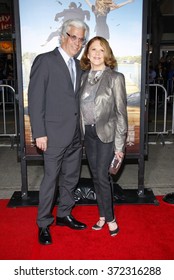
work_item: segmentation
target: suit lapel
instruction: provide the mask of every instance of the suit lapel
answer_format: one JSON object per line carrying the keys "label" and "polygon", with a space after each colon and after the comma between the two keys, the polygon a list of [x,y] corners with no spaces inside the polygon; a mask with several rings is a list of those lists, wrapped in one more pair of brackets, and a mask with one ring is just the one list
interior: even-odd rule
{"label": "suit lapel", "polygon": [[[53,52],[54,52],[58,60],[58,67],[61,68],[62,72],[64,72],[66,77],[68,78],[66,79],[69,79],[72,85],[72,83],[70,73],[68,68],[63,58],[58,49],[59,48],[55,48]],[[73,89],[73,84],[72,87]]]}
{"label": "suit lapel", "polygon": [[[70,75],[69,70],[63,58],[58,49],[59,48],[55,48],[53,51],[57,57],[59,65],[60,68],[61,66],[62,71],[64,71],[67,78],[68,80],[69,78],[71,82],[71,78]],[[76,80],[75,95],[77,92],[77,90],[79,87],[81,75],[81,70],[79,65],[79,61],[75,58],[74,57],[76,68]],[[73,89],[73,84],[72,87]],[[72,85],[72,82],[71,83]],[[73,90],[74,92],[74,89]]]}
{"label": "suit lapel", "polygon": [[76,82],[75,93],[77,93],[77,89],[78,90],[80,85],[81,75],[82,71],[80,67],[79,62],[77,59],[73,59],[75,60],[76,70]]}
{"label": "suit lapel", "polygon": [[85,73],[82,75],[80,87],[80,95],[81,95],[83,91],[86,84],[86,79],[87,81],[89,71],[85,71],[87,72],[83,72]]}

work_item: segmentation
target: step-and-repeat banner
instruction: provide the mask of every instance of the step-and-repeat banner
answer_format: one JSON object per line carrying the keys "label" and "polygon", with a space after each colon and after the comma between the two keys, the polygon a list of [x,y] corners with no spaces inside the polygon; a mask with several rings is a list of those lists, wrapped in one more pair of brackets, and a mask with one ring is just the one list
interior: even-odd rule
{"label": "step-and-repeat banner", "polygon": [[62,23],[68,19],[73,18],[79,18],[85,21],[90,26],[90,38],[97,35],[105,37],[109,42],[111,46],[118,63],[118,71],[125,74],[127,94],[127,104],[129,128],[127,140],[127,154],[134,155],[139,153],[140,145],[140,109],[141,87],[141,70],[142,48],[142,35],[143,13],[143,0],[116,1],[102,0],[69,1],[45,0],[19,0],[19,11],[21,40],[23,87],[24,113],[24,122],[25,136],[26,154],[32,156],[39,155],[33,143],[28,112],[28,88],[30,71],[34,58],[39,54],[52,50],[59,45],[59,34]]}

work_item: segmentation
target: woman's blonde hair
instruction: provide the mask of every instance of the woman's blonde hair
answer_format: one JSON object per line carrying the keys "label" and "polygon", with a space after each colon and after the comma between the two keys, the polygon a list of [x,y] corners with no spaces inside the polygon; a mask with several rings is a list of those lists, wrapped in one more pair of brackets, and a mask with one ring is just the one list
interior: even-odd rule
{"label": "woman's blonde hair", "polygon": [[107,15],[107,14],[110,10],[110,6],[114,5],[113,4],[113,1],[109,0],[96,0],[95,3],[95,8],[96,14],[103,15],[103,16]]}
{"label": "woman's blonde hair", "polygon": [[104,49],[104,61],[105,65],[113,69],[117,66],[117,62],[113,54],[113,52],[108,42],[105,38],[99,36],[95,36],[97,37],[94,37],[88,42],[86,46],[83,54],[80,60],[80,65],[83,71],[84,70],[88,70],[91,68],[91,64],[89,59],[88,56],[89,49],[92,43],[96,41],[99,41],[101,45]]}

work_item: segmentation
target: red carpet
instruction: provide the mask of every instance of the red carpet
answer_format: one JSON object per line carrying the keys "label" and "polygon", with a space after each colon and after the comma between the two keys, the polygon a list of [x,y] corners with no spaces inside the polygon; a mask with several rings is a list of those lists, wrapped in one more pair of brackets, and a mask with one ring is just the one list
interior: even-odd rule
{"label": "red carpet", "polygon": [[35,221],[37,213],[37,207],[7,208],[8,200],[0,200],[0,219],[1,223],[0,230],[0,260],[78,260],[150,260],[174,260],[174,205],[165,203],[161,197],[156,197],[160,204],[159,206],[149,205],[116,205],[115,210],[116,216],[119,224],[120,230],[119,234],[115,237],[109,237],[107,225],[102,231],[94,231],[90,228],[96,221],[98,217],[97,206],[76,206],[73,212],[74,216],[88,225],[88,230],[77,231],[64,227],[51,226],[51,231],[53,239],[53,244],[46,246],[38,244],[37,235],[38,230]]}

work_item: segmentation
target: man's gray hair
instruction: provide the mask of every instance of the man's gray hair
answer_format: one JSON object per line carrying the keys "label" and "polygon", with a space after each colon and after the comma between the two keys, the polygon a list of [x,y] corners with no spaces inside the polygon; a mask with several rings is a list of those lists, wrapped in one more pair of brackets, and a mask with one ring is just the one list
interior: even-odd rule
{"label": "man's gray hair", "polygon": [[89,35],[89,28],[87,24],[83,21],[79,19],[72,19],[65,21],[62,26],[61,28],[59,41],[61,45],[62,36],[67,36],[67,34],[72,26],[77,28],[81,28],[85,30],[85,33],[84,38],[87,42],[88,41]]}

